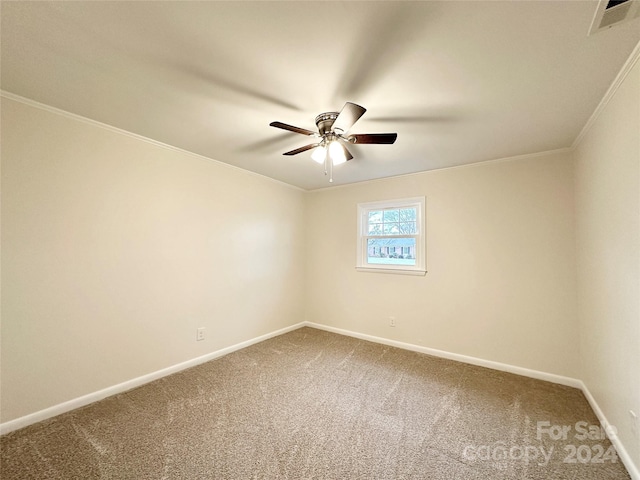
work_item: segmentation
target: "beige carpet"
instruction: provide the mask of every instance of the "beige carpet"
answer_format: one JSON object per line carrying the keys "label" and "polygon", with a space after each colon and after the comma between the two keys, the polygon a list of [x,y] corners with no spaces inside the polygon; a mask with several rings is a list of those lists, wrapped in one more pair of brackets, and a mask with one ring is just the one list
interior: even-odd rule
{"label": "beige carpet", "polygon": [[[580,390],[388,347],[309,328],[302,328],[92,405],[1,437],[1,479],[440,479],[445,480],[556,479],[597,480],[630,478],[619,460],[614,463],[607,439],[575,439],[577,421],[596,426],[598,422]],[[564,426],[571,427],[566,440],[550,438]],[[538,422],[548,422],[543,430],[538,438]]]}

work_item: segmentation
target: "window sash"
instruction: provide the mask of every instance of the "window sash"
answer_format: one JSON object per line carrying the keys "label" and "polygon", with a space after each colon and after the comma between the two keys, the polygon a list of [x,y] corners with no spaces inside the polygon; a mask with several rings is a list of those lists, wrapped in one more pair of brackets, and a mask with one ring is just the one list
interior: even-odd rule
{"label": "window sash", "polygon": [[418,238],[422,236],[418,234],[404,234],[402,235],[362,235],[362,237],[370,238],[375,239],[391,239],[412,238]]}
{"label": "window sash", "polygon": [[[421,205],[417,204],[405,205],[397,207],[377,208],[373,207],[364,209],[362,213],[362,235],[375,236],[382,236],[397,237],[411,235],[420,235],[420,209]],[[415,210],[415,216],[408,219],[404,219],[399,216],[397,220],[390,221],[385,219],[384,213],[390,211],[399,211],[401,210]],[[372,225],[379,226],[382,232],[384,232],[386,226],[398,225],[398,233],[369,233]],[[371,222],[371,212],[380,212],[382,215],[379,221]],[[413,231],[408,231],[402,232],[402,225],[406,227],[413,224]]]}

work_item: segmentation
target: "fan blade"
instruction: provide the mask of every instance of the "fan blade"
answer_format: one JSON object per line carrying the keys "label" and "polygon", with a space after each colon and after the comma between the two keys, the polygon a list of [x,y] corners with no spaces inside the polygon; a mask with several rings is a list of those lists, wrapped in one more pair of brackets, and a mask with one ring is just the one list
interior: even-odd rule
{"label": "fan blade", "polygon": [[304,146],[294,150],[285,153],[282,155],[292,156],[314,148],[320,145],[321,144],[310,144],[305,146]]}
{"label": "fan blade", "polygon": [[207,95],[216,95],[223,100],[237,102],[240,96],[243,106],[247,100],[241,97],[250,97],[254,99],[266,102],[295,111],[302,111],[299,107],[283,99],[261,90],[255,88],[249,84],[243,85],[234,77],[227,79],[215,73],[215,67],[200,68],[188,61],[179,61],[171,62],[165,65],[171,69],[172,73],[186,76],[192,81],[196,81],[199,89],[206,88]]}
{"label": "fan blade", "polygon": [[[427,29],[427,24],[437,18],[440,2],[367,2],[367,22],[354,22],[349,42],[341,47],[348,55],[340,80],[336,81],[337,89],[334,93],[334,100],[339,100],[351,98],[360,98],[373,89],[404,60],[419,48],[420,42]],[[361,2],[343,2],[346,17],[358,18],[363,15]]]}
{"label": "fan blade", "polygon": [[366,112],[365,108],[350,102],[346,102],[338,116],[332,125],[332,129],[340,133],[344,133],[348,131],[362,115]]}
{"label": "fan blade", "polygon": [[310,136],[318,136],[318,133],[305,129],[298,127],[293,126],[279,122],[270,122],[270,126],[287,130],[292,132]]}
{"label": "fan blade", "polygon": [[239,147],[236,151],[243,152],[272,151],[275,149],[280,150],[290,144],[292,138],[289,133],[284,131],[276,135]]}
{"label": "fan blade", "polygon": [[345,153],[346,160],[349,161],[354,158],[347,148],[342,144],[340,144],[342,147]]}
{"label": "fan blade", "polygon": [[379,134],[359,134],[349,135],[347,139],[350,143],[359,144],[392,144],[396,141],[397,137],[397,133],[383,133]]}

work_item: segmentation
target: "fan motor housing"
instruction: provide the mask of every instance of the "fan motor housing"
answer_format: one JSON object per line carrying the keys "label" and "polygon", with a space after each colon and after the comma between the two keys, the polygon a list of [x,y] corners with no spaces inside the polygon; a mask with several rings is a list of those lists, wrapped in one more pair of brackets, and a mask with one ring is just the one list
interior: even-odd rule
{"label": "fan motor housing", "polygon": [[332,131],[332,126],[339,114],[339,112],[327,112],[321,114],[316,117],[315,122],[321,135],[324,135]]}

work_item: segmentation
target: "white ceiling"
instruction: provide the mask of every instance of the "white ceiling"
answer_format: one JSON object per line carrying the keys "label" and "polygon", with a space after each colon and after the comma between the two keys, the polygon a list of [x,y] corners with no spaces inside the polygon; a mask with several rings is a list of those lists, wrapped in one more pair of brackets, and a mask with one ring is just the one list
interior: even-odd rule
{"label": "white ceiling", "polygon": [[2,90],[19,95],[306,189],[328,187],[322,168],[310,159],[310,151],[289,158],[281,153],[311,143],[307,137],[268,126],[274,120],[314,130],[316,114],[339,110],[347,100],[369,109],[352,129],[352,133],[398,132],[395,145],[350,145],[354,160],[335,168],[335,185],[568,147],[573,143],[640,38],[639,19],[587,37],[597,5],[595,1],[337,2],[88,2],[2,2]]}

